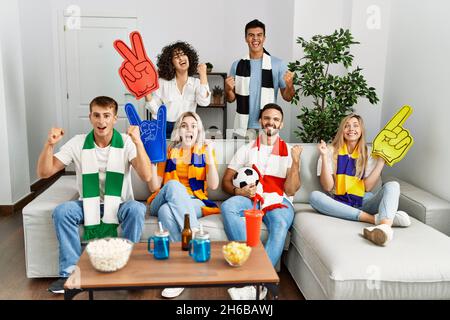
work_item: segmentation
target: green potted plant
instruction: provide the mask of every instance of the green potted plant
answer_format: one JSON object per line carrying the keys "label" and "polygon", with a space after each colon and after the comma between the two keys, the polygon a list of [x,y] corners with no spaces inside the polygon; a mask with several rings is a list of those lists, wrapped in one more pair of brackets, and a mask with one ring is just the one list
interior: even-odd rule
{"label": "green potted plant", "polygon": [[221,87],[216,85],[216,87],[215,85],[212,91],[213,103],[215,105],[223,104],[222,103],[222,99],[224,91]]}
{"label": "green potted plant", "polygon": [[[361,96],[367,98],[372,105],[379,101],[374,88],[369,86],[361,73],[362,69],[358,67],[353,70],[348,70],[352,65],[353,57],[349,49],[351,45],[360,43],[355,41],[349,30],[345,30],[341,28],[330,35],[315,35],[309,42],[299,36],[296,41],[303,47],[304,57],[299,60],[289,63],[288,67],[294,74],[295,95],[291,103],[297,105],[301,97],[312,97],[312,106],[300,105],[301,114],[296,117],[300,120],[299,131],[294,131],[300,138],[302,142],[318,142],[322,139],[327,142],[332,141],[342,118],[353,111],[353,106]],[[330,65],[343,65],[345,72],[341,75],[334,75],[330,73]]]}
{"label": "green potted plant", "polygon": [[210,73],[212,71],[213,65],[209,62],[207,62],[205,63],[207,68],[207,72]]}

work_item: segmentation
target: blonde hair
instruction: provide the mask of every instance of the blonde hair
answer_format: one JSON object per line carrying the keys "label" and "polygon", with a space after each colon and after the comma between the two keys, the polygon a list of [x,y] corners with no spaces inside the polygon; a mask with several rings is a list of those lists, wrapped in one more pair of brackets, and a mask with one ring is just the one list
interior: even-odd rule
{"label": "blonde hair", "polygon": [[366,145],[365,132],[365,126],[362,117],[356,114],[352,113],[343,118],[340,124],[337,132],[332,142],[334,166],[337,171],[337,158],[339,151],[343,146],[346,143],[344,137],[344,129],[347,122],[352,118],[354,118],[358,120],[361,130],[361,135],[355,148],[358,148],[359,156],[356,162],[356,176],[362,180],[368,159],[368,150]]}
{"label": "blonde hair", "polygon": [[175,124],[170,139],[171,141],[169,145],[169,149],[171,149],[175,147],[179,147],[179,146],[182,142],[182,140],[179,133],[179,130],[184,119],[184,118],[188,117],[192,117],[196,120],[198,133],[197,138],[195,144],[200,147],[203,146],[205,139],[205,132],[202,121],[200,117],[197,113],[193,112],[184,112],[184,113],[180,115]]}

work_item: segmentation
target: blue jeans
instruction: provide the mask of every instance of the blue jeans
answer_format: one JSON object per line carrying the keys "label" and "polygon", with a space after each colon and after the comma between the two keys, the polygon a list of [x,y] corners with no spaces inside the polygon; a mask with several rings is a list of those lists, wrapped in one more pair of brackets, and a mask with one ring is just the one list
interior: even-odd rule
{"label": "blue jeans", "polygon": [[399,198],[400,194],[400,187],[398,183],[394,181],[392,181],[385,184],[374,194],[370,192],[366,192],[363,198],[362,206],[359,208],[352,207],[346,204],[337,201],[325,193],[318,191],[313,191],[310,196],[309,200],[312,207],[317,211],[323,214],[348,220],[359,221],[359,217],[361,210],[372,215],[379,214],[379,220],[388,219],[393,220],[398,209]]}
{"label": "blue jeans", "polygon": [[[81,254],[81,246],[78,226],[84,222],[83,201],[70,201],[59,205],[55,209],[53,213],[53,221],[59,245],[59,273],[60,277],[68,277],[74,269],[78,261]],[[140,239],[145,217],[146,209],[145,204],[132,200],[121,203],[117,215],[122,231],[124,237],[134,242],[138,242]],[[103,215],[103,205],[101,205],[101,215]]]}
{"label": "blue jeans", "polygon": [[[291,203],[286,198],[282,201],[288,208],[279,208],[269,211],[264,215],[263,220],[268,230],[268,238],[265,244],[265,250],[274,267],[276,265],[281,256],[284,246],[286,236],[288,231],[292,224],[294,216],[294,210]],[[229,240],[234,241],[246,241],[246,228],[244,214],[244,210],[253,209],[253,204],[251,199],[241,196],[233,196],[221,204],[221,212],[223,219],[224,226],[226,234]]]}
{"label": "blue jeans", "polygon": [[202,211],[201,209],[204,205],[202,201],[189,195],[185,186],[177,180],[170,180],[164,185],[150,205],[150,214],[153,216],[157,216],[163,227],[169,231],[170,240],[176,242],[181,240],[181,232],[184,226],[184,214],[189,212],[190,218],[190,228],[197,228],[199,225],[198,220],[202,215]]}

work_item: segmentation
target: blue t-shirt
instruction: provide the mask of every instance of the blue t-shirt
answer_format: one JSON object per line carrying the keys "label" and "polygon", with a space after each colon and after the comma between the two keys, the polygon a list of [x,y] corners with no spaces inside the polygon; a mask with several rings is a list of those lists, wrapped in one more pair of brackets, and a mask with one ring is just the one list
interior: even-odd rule
{"label": "blue t-shirt", "polygon": [[[248,128],[256,129],[260,129],[259,118],[261,95],[261,78],[262,58],[260,59],[251,59],[250,64],[251,72],[249,90],[250,94],[249,101],[249,117]],[[278,89],[286,87],[283,77],[287,69],[287,65],[279,58],[271,56],[272,71],[274,88],[274,101],[277,102]],[[236,74],[236,67],[240,60],[236,60],[232,65],[230,71],[230,75],[234,77]]]}

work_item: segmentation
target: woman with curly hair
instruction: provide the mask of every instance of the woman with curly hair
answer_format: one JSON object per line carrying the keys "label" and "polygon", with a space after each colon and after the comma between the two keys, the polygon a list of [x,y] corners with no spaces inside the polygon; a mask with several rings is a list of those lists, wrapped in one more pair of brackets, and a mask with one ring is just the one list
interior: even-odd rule
{"label": "woman with curly hair", "polygon": [[[161,53],[158,57],[157,64],[159,76],[159,89],[145,97],[146,101],[146,107],[151,113],[153,118],[156,119],[157,112],[160,105],[164,104],[167,109],[166,137],[170,138],[175,122],[181,114],[188,111],[195,112],[197,105],[206,106],[210,105],[210,96],[211,96],[206,73],[206,64],[198,64],[198,55],[195,49],[189,43],[178,41],[163,48]],[[197,71],[200,79],[192,77]]]}

